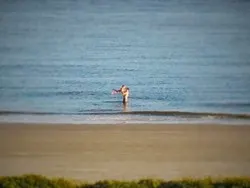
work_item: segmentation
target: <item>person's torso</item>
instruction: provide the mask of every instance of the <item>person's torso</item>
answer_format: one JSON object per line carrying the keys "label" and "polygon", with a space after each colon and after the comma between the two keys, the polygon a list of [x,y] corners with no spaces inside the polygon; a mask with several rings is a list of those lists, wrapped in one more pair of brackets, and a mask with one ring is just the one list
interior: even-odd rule
{"label": "person's torso", "polygon": [[121,94],[124,96],[129,95],[129,89],[126,87],[122,87],[121,90]]}

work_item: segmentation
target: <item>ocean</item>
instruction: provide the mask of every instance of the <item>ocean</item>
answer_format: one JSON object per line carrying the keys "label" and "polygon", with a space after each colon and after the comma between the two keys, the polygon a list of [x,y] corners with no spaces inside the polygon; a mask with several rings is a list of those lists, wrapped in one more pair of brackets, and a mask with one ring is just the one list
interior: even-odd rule
{"label": "ocean", "polygon": [[[170,123],[217,122],[228,123],[237,122],[250,123],[250,1],[244,0],[211,0],[207,1],[193,0],[83,0],[42,1],[26,0],[21,1],[11,0],[1,0],[0,13],[0,122],[87,123]],[[117,89],[124,84],[130,88],[130,96],[128,105],[122,105],[122,97],[118,95],[111,95],[112,89]]]}

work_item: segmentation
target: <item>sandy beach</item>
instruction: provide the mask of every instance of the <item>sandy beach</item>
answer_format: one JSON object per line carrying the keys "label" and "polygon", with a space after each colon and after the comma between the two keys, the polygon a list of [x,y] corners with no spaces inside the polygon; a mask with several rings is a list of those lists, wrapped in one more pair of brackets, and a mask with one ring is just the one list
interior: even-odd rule
{"label": "sandy beach", "polygon": [[127,180],[145,178],[153,178],[176,179],[186,177],[199,177],[210,176],[215,177],[222,176],[250,176],[250,126],[236,125],[164,125],[146,124],[142,125],[138,124],[102,125],[71,125],[27,124],[0,124],[0,175],[18,175],[30,173],[40,174],[52,177],[63,177],[93,181],[107,179],[114,179]]}

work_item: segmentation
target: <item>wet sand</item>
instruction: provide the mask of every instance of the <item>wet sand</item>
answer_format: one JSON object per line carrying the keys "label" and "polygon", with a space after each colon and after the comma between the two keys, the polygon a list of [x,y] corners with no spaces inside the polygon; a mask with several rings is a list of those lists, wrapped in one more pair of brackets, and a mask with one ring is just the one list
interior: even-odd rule
{"label": "wet sand", "polygon": [[250,176],[250,125],[246,126],[240,125],[162,125],[148,124],[140,125],[136,124],[104,125],[75,125],[21,124],[0,124],[0,175],[17,175],[31,173],[41,174],[51,177],[63,177],[93,181],[107,179],[115,179],[126,180],[145,178],[153,178],[176,179],[186,177],[199,177],[210,176],[215,177],[222,176]]}

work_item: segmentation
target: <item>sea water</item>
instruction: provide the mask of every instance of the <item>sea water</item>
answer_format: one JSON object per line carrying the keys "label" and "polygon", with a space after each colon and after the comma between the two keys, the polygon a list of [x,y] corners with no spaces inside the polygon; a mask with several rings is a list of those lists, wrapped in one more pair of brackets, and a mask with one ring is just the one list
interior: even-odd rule
{"label": "sea water", "polygon": [[[243,119],[233,114],[244,114],[244,120],[250,120],[250,17],[250,1],[242,0],[213,0],[209,1],[189,0],[137,0],[133,1],[117,0],[87,0],[35,1],[31,0],[17,1],[1,1],[0,12],[0,121],[20,122],[75,123],[159,122],[164,123],[172,122],[211,121],[223,119],[227,122],[232,122],[230,116],[234,119]],[[120,95],[111,95],[112,89],[117,89],[123,84],[127,85],[130,89],[129,103],[125,106]]]}

